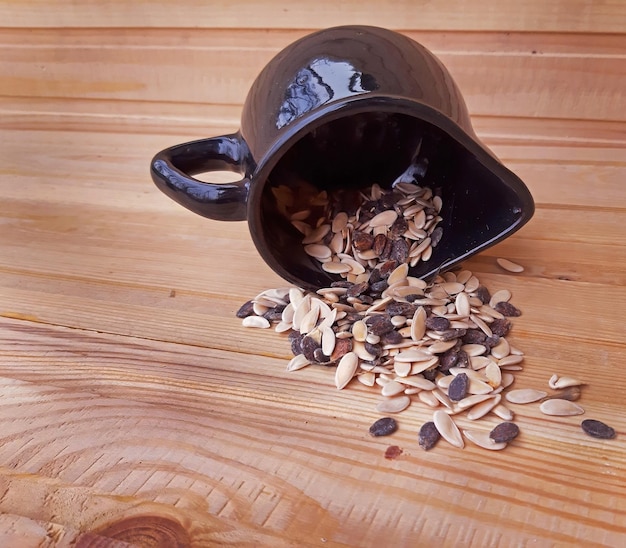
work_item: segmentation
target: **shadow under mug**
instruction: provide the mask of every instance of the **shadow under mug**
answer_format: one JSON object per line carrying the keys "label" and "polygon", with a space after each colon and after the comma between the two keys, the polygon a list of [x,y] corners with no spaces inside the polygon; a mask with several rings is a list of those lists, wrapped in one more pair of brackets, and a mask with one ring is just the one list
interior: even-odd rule
{"label": "shadow under mug", "polygon": [[[475,135],[462,95],[446,68],[430,51],[411,39],[390,30],[364,26],[344,26],[323,30],[301,38],[276,55],[256,78],[245,101],[239,132],[176,145],[156,154],[151,163],[151,175],[158,188],[175,201],[197,214],[213,219],[227,221],[247,220],[254,244],[265,262],[282,278],[302,288],[317,289],[341,278],[323,271],[319,262],[303,252],[302,236],[280,212],[272,189],[284,185],[298,192],[302,181],[327,192],[362,188],[376,183],[388,189],[415,159],[416,149],[428,162],[428,169],[419,184],[440,189],[443,205],[441,212],[443,237],[429,260],[409,269],[411,275],[425,279],[460,262],[513,234],[534,215],[534,202],[525,184],[501,163]],[[196,180],[192,175],[223,170],[241,173],[241,181],[219,184]]]}

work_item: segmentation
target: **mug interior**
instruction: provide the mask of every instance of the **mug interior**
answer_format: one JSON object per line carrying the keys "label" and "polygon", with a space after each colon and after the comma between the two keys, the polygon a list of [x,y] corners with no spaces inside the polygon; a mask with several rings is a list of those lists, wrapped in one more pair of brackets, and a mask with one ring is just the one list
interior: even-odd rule
{"label": "mug interior", "polygon": [[412,163],[419,164],[417,183],[431,188],[441,195],[443,203],[441,210],[443,237],[428,261],[419,263],[410,269],[410,275],[425,278],[502,238],[521,219],[522,205],[515,191],[498,176],[484,166],[475,155],[445,132],[431,123],[405,113],[374,111],[350,114],[321,124],[302,136],[287,148],[275,164],[264,183],[260,200],[259,221],[253,229],[262,231],[255,239],[263,245],[262,254],[272,268],[290,282],[308,288],[322,288],[341,277],[323,271],[319,262],[304,252],[301,232],[295,228],[285,210],[285,201],[291,201],[289,212],[297,211],[301,201],[304,208],[311,196],[319,192],[340,193],[346,210],[353,204],[359,191],[376,183],[387,190]]}

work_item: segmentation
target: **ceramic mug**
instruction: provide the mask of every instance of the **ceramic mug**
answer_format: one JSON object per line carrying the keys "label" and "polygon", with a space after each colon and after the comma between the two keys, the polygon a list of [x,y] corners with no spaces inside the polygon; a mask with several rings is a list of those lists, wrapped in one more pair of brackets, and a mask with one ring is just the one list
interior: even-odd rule
{"label": "ceramic mug", "polygon": [[[255,80],[245,101],[239,132],[180,144],[159,152],[150,163],[153,182],[167,195],[193,212],[212,219],[228,221],[247,220],[257,250],[269,266],[284,279],[300,287],[312,289],[326,286],[338,277],[322,271],[320,263],[304,253],[301,234],[278,212],[270,189],[304,179],[318,188],[329,190],[369,186],[374,183],[388,188],[412,161],[419,143],[429,163],[425,184],[431,183],[441,188],[443,237],[429,261],[418,263],[409,273],[425,279],[441,270],[445,270],[504,239],[522,227],[534,213],[534,202],[526,186],[475,136],[461,92],[442,63],[423,46],[405,36],[387,29],[365,26],[342,26],[319,31],[292,43],[270,61]],[[241,181],[223,184],[203,182],[192,177],[198,173],[227,170],[241,173]]]}

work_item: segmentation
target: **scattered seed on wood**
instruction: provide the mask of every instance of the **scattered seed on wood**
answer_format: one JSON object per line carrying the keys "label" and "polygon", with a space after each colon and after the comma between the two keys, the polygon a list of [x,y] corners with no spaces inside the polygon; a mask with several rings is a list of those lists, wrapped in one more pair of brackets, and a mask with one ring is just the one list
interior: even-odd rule
{"label": "scattered seed on wood", "polygon": [[521,311],[511,304],[507,302],[499,302],[493,307],[496,311],[507,317],[517,317],[521,315]]}
{"label": "scattered seed on wood", "polygon": [[496,442],[490,437],[488,432],[481,431],[475,430],[463,430],[463,433],[466,438],[476,445],[482,448],[490,450],[501,450],[507,447],[507,443],[503,442]]}
{"label": "scattered seed on wood", "polygon": [[540,411],[546,415],[559,416],[571,416],[584,414],[584,409],[576,403],[562,399],[549,399],[541,403],[540,407]]}
{"label": "scattered seed on wood", "polygon": [[606,424],[598,420],[590,419],[586,419],[581,422],[581,427],[585,433],[595,438],[602,439],[611,439],[615,437],[616,433],[614,429]]}
{"label": "scattered seed on wood", "polygon": [[258,328],[269,328],[271,324],[267,319],[262,316],[257,316],[254,315],[245,317],[242,321],[242,325],[245,327]]}
{"label": "scattered seed on wood", "polygon": [[489,434],[490,438],[497,443],[502,442],[507,443],[511,441],[519,435],[519,427],[515,423],[511,422],[504,422],[499,424],[494,428],[493,428]]}
{"label": "scattered seed on wood", "polygon": [[505,399],[510,402],[517,404],[526,404],[535,402],[540,400],[546,397],[547,393],[544,391],[533,389],[515,389],[517,390],[512,390],[505,394]]}
{"label": "scattered seed on wood", "polygon": [[427,451],[433,448],[439,440],[441,436],[435,425],[433,421],[430,421],[423,424],[419,430],[418,439],[419,446],[423,449]]}
{"label": "scattered seed on wood", "polygon": [[369,429],[370,435],[377,437],[390,435],[396,431],[398,427],[398,424],[396,420],[390,417],[384,417],[379,419],[372,424]]}
{"label": "scattered seed on wood", "polygon": [[353,352],[349,352],[342,357],[337,366],[335,374],[335,384],[338,389],[343,389],[350,381],[354,376],[358,367],[358,356]]}
{"label": "scattered seed on wood", "polygon": [[239,318],[245,318],[254,314],[254,304],[252,300],[249,300],[241,306],[237,312],[236,311],[236,316]]}
{"label": "scattered seed on wood", "polygon": [[509,260],[504,258],[497,258],[496,261],[499,266],[505,270],[509,272],[515,273],[519,273],[524,271],[524,267]]}
{"label": "scattered seed on wood", "polygon": [[436,410],[433,415],[433,421],[435,426],[443,438],[452,445],[459,448],[463,448],[464,446],[463,438],[460,431],[449,414],[442,410]]}
{"label": "scattered seed on wood", "polygon": [[399,413],[403,411],[410,405],[411,401],[409,396],[403,395],[405,396],[398,396],[391,398],[387,398],[383,400],[378,404],[376,408],[378,412],[383,413]]}

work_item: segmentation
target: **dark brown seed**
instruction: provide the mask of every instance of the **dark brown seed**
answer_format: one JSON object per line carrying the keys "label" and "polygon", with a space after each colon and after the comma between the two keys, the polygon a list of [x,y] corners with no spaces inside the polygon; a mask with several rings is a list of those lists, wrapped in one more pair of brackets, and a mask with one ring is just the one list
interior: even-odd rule
{"label": "dark brown seed", "polygon": [[253,305],[254,307],[253,301],[249,300],[241,306],[237,312],[236,311],[236,316],[240,318],[245,318],[254,314]]}
{"label": "dark brown seed", "polygon": [[313,353],[315,363],[316,362],[322,364],[327,364],[331,363],[330,357],[325,355],[322,350],[321,348],[316,348]]}
{"label": "dark brown seed", "polygon": [[433,448],[440,439],[440,434],[432,420],[423,424],[419,431],[418,440],[420,447],[427,451]]}
{"label": "dark brown seed", "polygon": [[604,439],[610,439],[614,438],[616,434],[614,429],[606,424],[600,421],[592,419],[587,419],[582,421],[581,426],[584,432],[591,436],[595,438]]}
{"label": "dark brown seed", "polygon": [[304,336],[301,341],[302,352],[308,360],[314,362],[318,361],[315,356],[315,351],[320,347],[319,343],[312,338],[307,336]]}
{"label": "dark brown seed", "polygon": [[405,263],[408,257],[409,250],[409,246],[404,239],[398,239],[393,241],[391,250],[390,254],[390,258],[397,261],[399,263]]}
{"label": "dark brown seed", "polygon": [[459,401],[463,399],[467,394],[469,383],[469,377],[464,373],[460,373],[453,379],[448,388],[448,396],[451,401]]}
{"label": "dark brown seed", "polygon": [[398,457],[403,453],[403,451],[400,447],[396,445],[392,445],[387,448],[384,455],[384,458],[389,460],[393,460]]}
{"label": "dark brown seed", "polygon": [[491,335],[493,336],[486,337],[482,344],[488,348],[489,349],[493,348],[495,346],[499,343],[500,339],[500,337],[496,335]]}
{"label": "dark brown seed", "polygon": [[276,322],[281,321],[282,317],[282,313],[286,305],[281,305],[270,309],[262,315],[269,321],[272,322]]}
{"label": "dark brown seed", "polygon": [[505,316],[510,317],[517,317],[521,315],[521,311],[514,306],[510,303],[506,302],[498,302],[494,307],[495,310]]}
{"label": "dark brown seed", "polygon": [[384,334],[380,336],[380,343],[383,345],[398,344],[402,342],[403,338],[399,332],[394,330]]}
{"label": "dark brown seed", "polygon": [[369,286],[367,282],[363,282],[358,284],[354,284],[348,289],[346,293],[345,292],[346,297],[356,297],[367,291]]}
{"label": "dark brown seed", "polygon": [[335,347],[332,354],[330,358],[333,362],[337,361],[347,353],[352,351],[353,343],[351,338],[344,339],[337,339],[335,343]]}
{"label": "dark brown seed", "polygon": [[458,353],[458,355],[456,367],[466,368],[470,366],[469,357],[465,351],[461,350]]}
{"label": "dark brown seed", "polygon": [[517,437],[519,433],[519,427],[515,423],[511,422],[504,422],[499,424],[490,432],[489,437],[496,443],[500,443],[502,442],[507,443]]}
{"label": "dark brown seed", "polygon": [[435,248],[441,240],[443,235],[443,229],[440,227],[436,227],[433,231],[430,237],[431,237],[431,245],[434,249]]}
{"label": "dark brown seed", "polygon": [[463,338],[463,343],[468,344],[482,344],[488,336],[484,332],[479,329],[468,329]]}
{"label": "dark brown seed", "polygon": [[448,373],[449,369],[455,366],[458,360],[458,355],[459,351],[456,349],[451,349],[440,355],[439,361],[439,365],[438,369],[443,373]]}
{"label": "dark brown seed", "polygon": [[386,242],[384,249],[380,255],[380,259],[383,260],[392,260],[397,263],[395,259],[392,255],[393,245],[394,241],[388,238],[387,237]]}
{"label": "dark brown seed", "polygon": [[495,319],[489,326],[493,334],[502,337],[506,336],[510,330],[512,326],[509,320],[505,319]]}
{"label": "dark brown seed", "polygon": [[373,344],[366,342],[365,342],[364,346],[366,351],[372,355],[376,358],[380,357],[382,355],[383,351],[382,347],[378,344]]}
{"label": "dark brown seed", "polygon": [[399,216],[390,228],[389,233],[390,237],[395,240],[401,237],[408,228],[408,224],[406,220],[405,220],[403,216]]}
{"label": "dark brown seed", "polygon": [[370,316],[365,320],[370,332],[375,335],[381,336],[385,334],[389,333],[395,329],[388,315],[384,314],[377,314],[379,315]]}
{"label": "dark brown seed", "polygon": [[379,267],[378,268],[382,277],[386,279],[389,275],[398,265],[397,261],[392,260],[388,260],[385,262]]}
{"label": "dark brown seed", "polygon": [[371,272],[369,278],[370,290],[372,287],[372,285],[377,283],[378,282],[382,281],[382,277],[379,269],[378,268],[374,268]]}
{"label": "dark brown seed", "polygon": [[291,349],[294,356],[298,355],[302,353],[302,336],[299,331],[294,331],[289,332],[288,339],[291,344]]}
{"label": "dark brown seed", "polygon": [[377,437],[390,435],[396,431],[398,427],[397,421],[390,417],[384,417],[379,419],[372,424],[369,429],[370,435]]}
{"label": "dark brown seed", "polygon": [[412,318],[416,310],[416,306],[409,303],[395,301],[391,301],[387,306],[385,310],[388,315],[393,316],[404,316],[408,318]]}
{"label": "dark brown seed", "polygon": [[477,298],[484,304],[488,304],[490,302],[491,296],[489,291],[486,287],[481,285],[477,289],[475,293]]}
{"label": "dark brown seed", "polygon": [[352,243],[355,249],[359,251],[366,251],[371,249],[374,241],[374,237],[370,234],[361,231],[357,231],[352,234]]}
{"label": "dark brown seed", "polygon": [[372,246],[372,248],[376,254],[381,258],[383,254],[388,241],[387,237],[383,234],[378,234],[374,239]]}
{"label": "dark brown seed", "polygon": [[[409,294],[404,297],[406,300],[407,301],[411,303],[420,298],[422,298],[422,295],[416,294]],[[430,311],[430,307],[426,306],[423,307],[427,310],[428,313]]]}
{"label": "dark brown seed", "polygon": [[[370,284],[370,294],[379,295],[388,287],[388,284],[386,280],[380,280]],[[376,269],[372,272],[380,272],[378,271],[380,270]]]}
{"label": "dark brown seed", "polygon": [[426,319],[425,324],[427,329],[441,332],[447,330],[450,326],[450,322],[447,318],[438,316],[431,316]]}
{"label": "dark brown seed", "polygon": [[353,284],[345,280],[339,280],[331,283],[331,287],[334,288],[348,288],[352,286]]}

